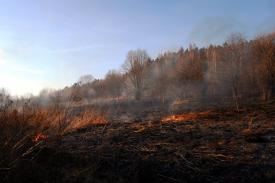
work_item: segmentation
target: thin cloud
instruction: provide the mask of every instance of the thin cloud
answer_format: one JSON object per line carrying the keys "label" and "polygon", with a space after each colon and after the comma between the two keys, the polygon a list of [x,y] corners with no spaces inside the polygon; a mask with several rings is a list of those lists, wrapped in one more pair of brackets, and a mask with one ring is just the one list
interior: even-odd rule
{"label": "thin cloud", "polygon": [[99,44],[95,45],[90,45],[78,47],[73,47],[67,48],[57,49],[48,51],[48,53],[66,53],[75,52],[79,52],[88,50],[95,49],[104,48],[104,45],[102,44]]}
{"label": "thin cloud", "polygon": [[191,42],[195,42],[193,41],[200,43],[204,46],[209,44],[212,43],[222,43],[226,38],[229,35],[233,32],[244,32],[244,31],[247,27],[246,25],[235,18],[231,17],[206,17],[196,24],[189,35],[189,37],[188,41]]}
{"label": "thin cloud", "polygon": [[26,74],[41,75],[45,74],[45,71],[44,71],[40,69],[32,68],[26,65],[15,63],[12,62],[8,60],[7,59],[5,56],[5,50],[0,48],[0,71],[10,71],[21,72]]}
{"label": "thin cloud", "polygon": [[4,63],[5,65],[4,51],[4,50],[0,48],[0,65],[1,67]]}
{"label": "thin cloud", "polygon": [[19,72],[23,72],[36,75],[41,75],[45,74],[45,71],[38,69],[29,68],[29,67],[23,65],[15,64],[9,64],[10,68],[15,71]]}

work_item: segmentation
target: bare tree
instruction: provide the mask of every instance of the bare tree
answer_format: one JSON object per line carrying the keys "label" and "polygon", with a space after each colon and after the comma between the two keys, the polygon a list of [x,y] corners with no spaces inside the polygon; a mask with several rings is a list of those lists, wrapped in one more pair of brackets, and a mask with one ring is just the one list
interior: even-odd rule
{"label": "bare tree", "polygon": [[54,110],[60,110],[60,109],[62,105],[62,99],[61,101],[62,97],[62,91],[58,90],[53,92],[50,94],[50,102],[51,108],[52,106]]}
{"label": "bare tree", "polygon": [[105,77],[105,82],[108,95],[114,97],[119,97],[121,95],[124,83],[124,78],[122,74],[114,70],[112,70],[108,72]]}
{"label": "bare tree", "polygon": [[206,58],[207,62],[207,71],[205,77],[206,83],[207,81],[208,89],[208,95],[211,97],[216,95],[218,87],[217,87],[219,79],[218,77],[217,68],[218,58],[220,61],[219,55],[220,55],[217,48],[211,45],[207,48]]}
{"label": "bare tree", "polygon": [[70,96],[69,98],[70,102],[77,104],[81,103],[83,99],[83,95],[81,95],[81,87],[80,83],[76,83],[71,87],[71,91]]}
{"label": "bare tree", "polygon": [[5,114],[9,109],[13,103],[12,99],[11,101],[11,97],[8,93],[3,87],[1,90],[0,88],[0,115],[1,113]]}
{"label": "bare tree", "polygon": [[91,75],[89,74],[85,75],[84,75],[79,78],[78,83],[81,85],[87,84],[92,82],[94,79],[95,78]]}
{"label": "bare tree", "polygon": [[136,100],[140,100],[140,99],[142,95],[142,91],[144,86],[145,72],[147,63],[148,65],[149,57],[146,51],[144,50],[139,49],[137,50],[133,50],[128,52],[126,60],[123,66],[123,67],[127,73],[128,76],[134,88],[135,98]]}
{"label": "bare tree", "polygon": [[154,86],[153,90],[154,92],[152,93],[156,96],[160,97],[160,98],[162,101],[164,103],[166,99],[166,95],[165,97],[168,87],[168,83],[170,74],[168,68],[170,68],[166,65],[168,65],[165,59],[156,59],[155,64],[152,69],[154,71],[151,83],[152,83],[152,86]]}
{"label": "bare tree", "polygon": [[234,34],[231,34],[227,41],[228,44],[226,48],[227,54],[226,53],[225,63],[224,67],[225,67],[226,76],[228,80],[226,81],[231,85],[232,89],[232,94],[233,100],[238,111],[239,107],[240,90],[241,84],[241,77],[243,73],[242,72],[244,61],[244,48],[246,40],[245,40],[241,34],[237,33]]}
{"label": "bare tree", "polygon": [[262,86],[263,92],[263,100],[267,100],[275,96],[275,33],[268,35],[259,37],[254,41],[253,48],[254,57],[256,60],[257,69],[259,74],[259,78]]}
{"label": "bare tree", "polygon": [[200,54],[198,48],[194,45],[190,45],[189,49],[184,53],[180,53],[179,56],[179,61],[176,68],[177,78],[179,82],[179,85],[181,85],[183,89],[183,96],[194,96],[199,91],[194,91],[198,89],[198,85],[203,81],[204,77],[202,60],[200,58]]}

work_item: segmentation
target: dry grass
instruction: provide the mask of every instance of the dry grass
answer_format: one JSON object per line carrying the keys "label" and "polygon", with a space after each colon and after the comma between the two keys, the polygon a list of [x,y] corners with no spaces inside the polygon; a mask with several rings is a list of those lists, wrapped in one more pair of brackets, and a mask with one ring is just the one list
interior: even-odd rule
{"label": "dry grass", "polygon": [[70,114],[74,112],[68,109],[36,108],[29,108],[29,110],[22,111],[20,112],[11,108],[9,108],[0,112],[0,169],[5,169],[12,166],[18,159],[22,158],[23,154],[40,142],[44,141],[53,136],[59,136],[65,133],[88,125],[95,124],[103,124],[107,123],[107,121],[102,114],[99,115],[92,111],[83,111],[77,115]]}
{"label": "dry grass", "polygon": [[[105,118],[97,117],[95,121],[91,120],[84,120],[95,115],[91,113],[79,113],[75,124],[82,124],[73,126],[58,138],[50,137],[30,150],[25,155],[24,165],[18,163],[9,172],[7,177],[16,180],[21,180],[23,172],[27,181],[34,177],[37,182],[202,182],[253,182],[273,182],[275,178],[275,149],[274,116],[275,108],[274,103],[243,108],[235,112],[232,108],[211,110],[203,112],[194,112],[164,117],[161,121],[147,121],[131,123],[106,123]],[[26,176],[26,171],[33,171],[32,177]],[[30,164],[38,169],[28,168]],[[17,169],[24,166],[25,171]],[[253,116],[253,123],[249,122]]]}
{"label": "dry grass", "polygon": [[[170,115],[159,118],[157,112],[157,120],[146,118],[142,121],[126,123],[122,122],[110,123],[103,113],[98,113],[88,108],[55,111],[50,109],[38,111],[23,116],[19,113],[15,115],[15,112],[6,113],[5,118],[10,123],[5,123],[6,140],[2,142],[0,172],[3,178],[0,182],[18,182],[18,180],[24,180],[28,182],[208,182],[268,182],[272,182],[275,178],[275,136],[274,129],[275,103],[245,107],[236,111],[231,108],[219,109]],[[24,121],[21,126],[16,122]],[[18,130],[23,132],[18,136]]]}

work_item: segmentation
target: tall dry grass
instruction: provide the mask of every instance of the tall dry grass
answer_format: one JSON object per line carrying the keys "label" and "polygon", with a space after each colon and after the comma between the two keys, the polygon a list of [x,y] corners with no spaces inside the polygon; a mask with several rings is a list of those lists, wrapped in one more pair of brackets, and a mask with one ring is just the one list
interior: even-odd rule
{"label": "tall dry grass", "polygon": [[100,115],[93,111],[89,110],[83,110],[76,113],[72,107],[57,107],[49,107],[27,106],[20,108],[11,105],[9,106],[1,106],[0,111],[0,169],[7,168],[11,166],[16,160],[24,155],[27,151],[38,143],[52,137],[60,136],[67,132],[89,125],[94,124],[98,124],[107,123],[106,119],[101,113]]}

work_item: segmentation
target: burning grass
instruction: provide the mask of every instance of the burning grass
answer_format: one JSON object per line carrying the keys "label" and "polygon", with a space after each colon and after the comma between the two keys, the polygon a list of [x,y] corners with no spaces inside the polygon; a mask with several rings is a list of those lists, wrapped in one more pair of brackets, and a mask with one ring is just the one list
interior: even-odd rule
{"label": "burning grass", "polygon": [[179,122],[190,121],[194,121],[198,119],[209,117],[210,115],[213,116],[214,112],[212,111],[206,111],[202,112],[193,112],[182,114],[174,115],[170,115],[163,118],[161,119],[162,123],[166,123],[173,122],[171,123]]}

